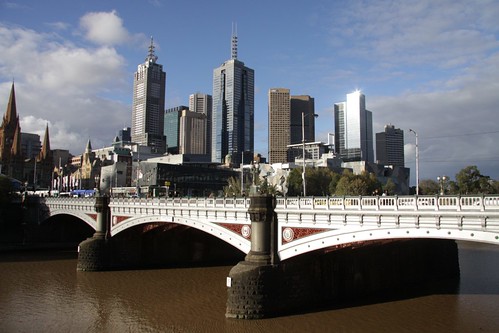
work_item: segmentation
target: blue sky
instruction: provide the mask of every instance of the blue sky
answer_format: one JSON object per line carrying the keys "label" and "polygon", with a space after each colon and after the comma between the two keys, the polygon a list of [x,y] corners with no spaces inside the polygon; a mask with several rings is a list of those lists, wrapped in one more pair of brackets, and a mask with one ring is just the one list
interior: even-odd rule
{"label": "blue sky", "polygon": [[157,55],[167,74],[166,107],[187,105],[189,95],[195,92],[212,93],[212,71],[230,57],[230,39],[233,22],[237,23],[239,41],[238,58],[255,71],[255,149],[267,156],[267,93],[270,88],[280,87],[289,88],[292,94],[314,96],[317,114],[316,139],[326,141],[328,132],[334,132],[333,104],[346,100],[346,94],[359,88],[366,96],[367,108],[373,112],[374,132],[380,132],[388,122],[405,131],[406,166],[411,168],[412,185],[415,177],[415,137],[409,128],[418,132],[420,151],[420,179],[447,175],[453,178],[458,171],[467,165],[477,165],[483,174],[499,179],[499,14],[499,1],[424,0],[412,1],[283,1],[171,1],[167,0],[127,1],[0,0],[0,112],[4,113],[13,78],[16,86],[16,96],[22,131],[43,135],[45,124],[49,124],[52,148],[68,149],[74,154],[81,154],[89,137],[94,148],[108,146],[119,129],[131,124],[132,78],[138,64],[144,61],[150,36],[154,37]]}

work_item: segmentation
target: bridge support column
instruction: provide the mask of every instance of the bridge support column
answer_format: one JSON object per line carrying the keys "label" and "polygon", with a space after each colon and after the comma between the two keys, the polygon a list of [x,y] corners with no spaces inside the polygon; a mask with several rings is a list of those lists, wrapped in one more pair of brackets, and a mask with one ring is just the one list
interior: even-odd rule
{"label": "bridge support column", "polygon": [[248,211],[251,219],[251,249],[243,261],[232,268],[227,279],[228,295],[226,318],[255,319],[271,316],[279,311],[279,298],[275,286],[279,283],[280,269],[278,264],[277,247],[277,218],[274,211],[276,199],[272,196],[250,196],[251,203]]}
{"label": "bridge support column", "polygon": [[96,231],[92,237],[85,240],[79,244],[77,271],[100,271],[109,270],[111,267],[111,250],[106,236],[108,231],[110,211],[109,208],[109,197],[105,196],[97,196],[96,199],[95,208],[97,215],[97,227]]}

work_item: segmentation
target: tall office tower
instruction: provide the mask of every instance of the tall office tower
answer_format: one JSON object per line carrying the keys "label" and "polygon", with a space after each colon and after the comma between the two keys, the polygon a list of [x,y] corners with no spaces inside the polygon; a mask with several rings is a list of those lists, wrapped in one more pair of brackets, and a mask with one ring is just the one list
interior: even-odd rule
{"label": "tall office tower", "polygon": [[245,66],[244,63],[237,59],[237,36],[233,31],[232,36],[232,46],[231,59],[226,61],[219,67],[213,70],[213,97],[212,130],[211,161],[221,163],[227,162],[225,157],[228,157],[233,164],[237,164],[241,163],[241,156],[253,156],[254,152],[254,70]]}
{"label": "tall office tower", "polygon": [[39,154],[41,150],[42,146],[41,140],[40,139],[40,135],[31,133],[26,133],[22,132],[21,135],[21,148],[22,154],[25,159],[29,159],[36,158]]}
{"label": "tall office tower", "polygon": [[141,145],[154,147],[154,152],[163,153],[166,151],[166,141],[163,133],[164,127],[165,86],[166,80],[166,74],[163,70],[163,66],[157,63],[158,58],[154,52],[153,38],[150,42],[149,51],[144,63],[138,65],[138,68],[134,75],[133,94],[133,102],[131,136],[132,141]]}
{"label": "tall office tower", "polygon": [[180,152],[179,140],[180,128],[180,119],[183,110],[188,110],[188,107],[182,105],[176,107],[170,108],[165,110],[164,121],[164,133],[166,137],[167,149],[168,153],[173,154],[179,154]]}
{"label": "tall office tower", "polygon": [[205,148],[205,154],[211,156],[211,142],[212,120],[212,107],[213,105],[212,100],[212,96],[207,94],[196,93],[190,95],[189,100],[189,110],[198,113],[204,114],[206,116],[205,127],[205,135],[204,139],[206,147]]}
{"label": "tall office tower", "polygon": [[[315,142],[315,105],[314,98],[307,95],[297,95],[295,96],[291,96],[291,118],[290,122],[291,128],[291,140],[290,144],[302,143],[304,137],[305,142]],[[303,119],[304,135],[302,132],[302,117]]]}
{"label": "tall office tower", "polygon": [[403,167],[405,166],[404,153],[404,134],[403,130],[395,128],[393,124],[389,124],[384,126],[384,132],[376,133],[376,157],[379,164],[398,166]]}
{"label": "tall office tower", "polygon": [[365,97],[360,91],[356,91],[347,95],[347,101],[334,104],[335,130],[335,145],[338,154],[345,162],[356,161],[361,161],[374,162],[373,138],[372,121],[372,112],[365,109]]}
{"label": "tall office tower", "polygon": [[180,117],[179,144],[179,154],[206,154],[206,115],[202,113],[192,112],[187,109],[183,109]]}
{"label": "tall office tower", "polygon": [[268,141],[269,163],[284,163],[288,161],[288,146],[290,143],[290,116],[291,112],[290,101],[290,90],[285,88],[274,88],[269,90],[268,95]]}

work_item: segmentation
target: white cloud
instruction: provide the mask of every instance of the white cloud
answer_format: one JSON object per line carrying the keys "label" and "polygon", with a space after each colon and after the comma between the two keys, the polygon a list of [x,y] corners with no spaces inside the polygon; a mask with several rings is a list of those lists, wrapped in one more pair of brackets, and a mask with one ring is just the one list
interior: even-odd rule
{"label": "white cloud", "polygon": [[130,110],[129,101],[109,100],[104,95],[130,96],[131,87],[125,68],[125,60],[116,49],[108,46],[90,47],[79,46],[62,39],[58,34],[41,33],[19,27],[11,27],[0,24],[0,80],[0,100],[5,107],[8,100],[12,79],[15,79],[17,109],[21,120],[21,131],[43,135],[48,122],[52,148],[69,149],[72,153],[77,154],[83,151],[86,141],[90,138],[95,147],[101,147],[110,143],[120,128],[130,123]]}
{"label": "white cloud", "polygon": [[99,45],[118,45],[127,42],[130,38],[129,32],[127,30],[123,25],[123,20],[118,16],[116,11],[114,10],[110,12],[94,12],[85,14],[80,20],[80,26],[85,32],[85,38]]}
{"label": "white cloud", "polygon": [[452,177],[462,168],[469,165],[477,165],[482,173],[499,180],[499,145],[499,129],[497,112],[499,84],[499,52],[486,59],[479,65],[473,66],[436,86],[434,91],[410,91],[398,96],[372,97],[367,108],[373,109],[375,121],[374,132],[382,131],[383,125],[390,122],[405,131],[407,166],[413,168],[415,159],[413,147],[406,144],[414,144],[415,138],[407,129],[412,128],[418,132],[420,146],[421,178],[434,178],[438,175],[446,174]]}
{"label": "white cloud", "polygon": [[452,67],[480,60],[483,54],[498,47],[498,43],[495,36],[499,30],[497,23],[492,21],[490,11],[499,15],[499,5],[493,1],[484,1],[476,2],[470,5],[469,1],[444,0],[440,1],[423,0],[394,2],[388,1],[362,1],[350,2],[347,6],[335,8],[340,12],[335,12],[332,18],[331,41],[333,45],[340,45],[344,52],[358,57],[377,61],[388,62],[394,65],[427,64],[431,61],[433,66]]}

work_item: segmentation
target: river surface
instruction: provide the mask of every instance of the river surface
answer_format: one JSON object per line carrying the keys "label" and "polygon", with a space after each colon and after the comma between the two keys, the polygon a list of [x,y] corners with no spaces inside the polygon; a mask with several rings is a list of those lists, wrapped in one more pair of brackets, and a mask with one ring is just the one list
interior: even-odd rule
{"label": "river surface", "polygon": [[0,332],[236,332],[442,332],[499,332],[499,246],[459,242],[461,277],[459,292],[451,294],[434,294],[407,299],[336,308],[269,319],[248,321],[224,318],[227,297],[226,278],[232,266],[101,272],[76,272],[76,252],[51,251],[0,253]]}

